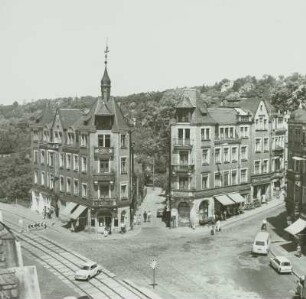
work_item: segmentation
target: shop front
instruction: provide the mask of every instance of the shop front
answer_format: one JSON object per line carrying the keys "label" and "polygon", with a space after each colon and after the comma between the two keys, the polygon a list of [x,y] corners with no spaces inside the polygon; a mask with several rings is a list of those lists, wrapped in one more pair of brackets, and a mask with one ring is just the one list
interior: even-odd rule
{"label": "shop front", "polygon": [[235,208],[236,202],[233,201],[230,197],[225,194],[220,194],[222,195],[217,195],[213,196],[215,200],[215,218],[224,220],[229,217],[235,214]]}

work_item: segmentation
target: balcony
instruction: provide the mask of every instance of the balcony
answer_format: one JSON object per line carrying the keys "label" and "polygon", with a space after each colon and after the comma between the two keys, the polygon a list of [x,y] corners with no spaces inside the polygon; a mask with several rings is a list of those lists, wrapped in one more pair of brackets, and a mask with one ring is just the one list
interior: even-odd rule
{"label": "balcony", "polygon": [[241,143],[241,138],[235,137],[230,138],[230,137],[225,138],[221,138],[216,136],[214,140],[214,144],[216,145],[225,144],[225,143],[230,144],[234,144]]}
{"label": "balcony", "polygon": [[114,154],[114,148],[112,147],[94,147],[94,154],[95,158],[107,158],[105,159],[113,158]]}
{"label": "balcony", "polygon": [[287,176],[288,180],[295,181],[301,181],[301,173],[300,171],[296,171],[292,169],[287,169]]}
{"label": "balcony", "polygon": [[114,171],[110,171],[110,172],[97,173],[97,172],[93,174],[93,180],[96,182],[102,182],[100,181],[107,182],[114,182],[115,180],[115,173]]}
{"label": "balcony", "polygon": [[60,145],[59,143],[53,142],[48,142],[44,141],[39,143],[39,148],[49,150],[58,150]]}
{"label": "balcony", "polygon": [[92,199],[91,201],[91,205],[94,207],[113,207],[117,206],[117,199],[115,198],[102,198],[100,199]]}
{"label": "balcony", "polygon": [[284,151],[284,148],[280,146],[276,146],[275,148],[272,148],[272,155],[275,156],[282,156]]}
{"label": "balcony", "polygon": [[186,173],[191,174],[194,170],[194,165],[192,164],[179,164],[177,165],[172,165],[172,172],[179,173]]}
{"label": "balcony", "polygon": [[173,144],[174,148],[183,149],[189,149],[189,151],[192,147],[193,140],[189,139],[185,139],[175,138],[173,140]]}

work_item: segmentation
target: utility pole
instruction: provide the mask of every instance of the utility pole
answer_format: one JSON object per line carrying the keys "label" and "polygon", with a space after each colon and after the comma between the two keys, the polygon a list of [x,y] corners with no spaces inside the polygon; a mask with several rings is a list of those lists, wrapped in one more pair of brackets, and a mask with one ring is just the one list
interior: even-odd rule
{"label": "utility pole", "polygon": [[155,181],[155,176],[154,178],[155,172],[155,158],[153,155],[153,164],[152,175],[153,185],[153,189],[154,191],[155,184],[154,179]]}

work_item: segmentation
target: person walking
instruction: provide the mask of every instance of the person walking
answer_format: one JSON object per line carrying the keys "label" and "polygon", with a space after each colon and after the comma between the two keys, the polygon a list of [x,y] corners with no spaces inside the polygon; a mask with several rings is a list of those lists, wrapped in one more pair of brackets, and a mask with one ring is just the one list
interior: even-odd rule
{"label": "person walking", "polygon": [[216,231],[219,232],[221,231],[221,223],[219,219],[216,221]]}
{"label": "person walking", "polygon": [[151,214],[150,209],[147,214],[148,223],[149,221],[150,223],[151,218]]}
{"label": "person walking", "polygon": [[147,212],[145,210],[143,214],[144,222],[148,221],[147,220]]}

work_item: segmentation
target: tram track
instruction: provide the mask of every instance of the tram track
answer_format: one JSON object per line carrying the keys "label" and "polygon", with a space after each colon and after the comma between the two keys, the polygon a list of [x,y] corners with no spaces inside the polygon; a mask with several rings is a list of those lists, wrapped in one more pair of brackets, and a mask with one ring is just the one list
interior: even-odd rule
{"label": "tram track", "polygon": [[[72,251],[65,248],[61,245],[43,236],[39,235],[34,232],[23,233],[19,232],[20,228],[16,223],[10,221],[6,221],[14,233],[24,244],[23,248],[44,266],[61,277],[63,281],[70,285],[82,295],[86,295],[92,298],[100,298],[99,293],[103,298],[142,299],[147,299],[151,298],[146,294],[139,290],[134,286],[123,282],[118,279],[115,279],[115,275],[103,267],[101,273],[87,282],[79,284],[74,279],[74,273],[84,261],[88,261],[88,259]],[[110,283],[118,287],[116,288],[110,287]],[[89,292],[88,287],[89,285],[91,289]],[[102,273],[103,279],[101,276]]]}

